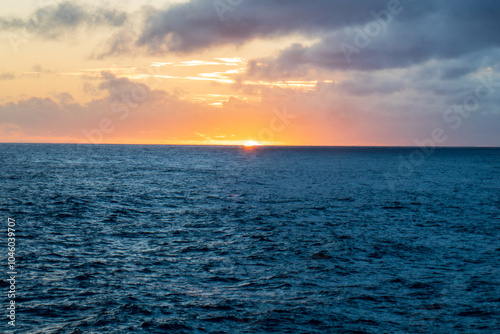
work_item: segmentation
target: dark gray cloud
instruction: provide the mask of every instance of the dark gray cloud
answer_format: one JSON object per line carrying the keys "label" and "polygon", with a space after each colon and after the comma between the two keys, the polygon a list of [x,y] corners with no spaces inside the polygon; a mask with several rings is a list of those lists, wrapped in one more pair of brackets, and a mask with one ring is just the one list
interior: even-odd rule
{"label": "dark gray cloud", "polygon": [[[318,0],[307,2],[300,0],[254,0],[233,1],[236,5],[228,5],[232,2],[193,0],[188,3],[180,4],[164,10],[151,10],[146,14],[145,26],[137,42],[138,45],[145,46],[152,52],[191,52],[202,49],[227,44],[242,44],[256,37],[262,37],[267,38],[286,35],[295,32],[312,33],[324,33],[331,30],[363,23],[370,19],[369,10],[373,8],[383,8],[387,4],[387,0],[362,0],[346,1]],[[226,7],[216,9],[216,3],[227,3]]]}
{"label": "dark gray cloud", "polygon": [[[164,10],[151,10],[146,14],[145,26],[137,42],[138,45],[147,47],[151,53],[176,52],[191,52],[202,49],[228,44],[240,45],[255,38],[270,38],[298,33],[314,36],[326,34],[339,29],[364,24],[373,19],[371,11],[388,8],[388,0],[317,0],[313,1],[293,0],[264,0],[218,1],[192,0],[188,3],[180,4]],[[434,6],[431,0],[421,0],[418,5],[406,10],[401,16],[410,19],[415,19],[433,10]],[[412,0],[389,0],[389,3],[394,3],[399,6]]]}
{"label": "dark gray cloud", "polygon": [[418,2],[401,2],[400,11],[389,18],[387,16],[377,19],[375,14],[368,23],[342,29],[333,30],[317,43],[311,46],[296,44],[282,51],[277,58],[257,60],[249,64],[248,75],[260,77],[275,77],[279,75],[285,77],[302,72],[310,66],[334,70],[358,70],[369,71],[393,68],[405,68],[432,60],[451,60],[454,64],[442,69],[442,79],[448,80],[458,78],[484,65],[484,60],[488,57],[489,67],[498,64],[499,60],[488,56],[491,52],[500,47],[500,35],[496,32],[500,30],[500,2],[488,0],[473,1],[442,1],[434,1],[433,6]]}
{"label": "dark gray cloud", "polygon": [[343,81],[337,85],[338,89],[351,95],[362,96],[374,94],[379,94],[388,95],[403,91],[406,87],[408,83],[403,80],[398,80],[387,78],[383,78],[383,76],[378,76],[368,75],[364,73],[358,73],[353,75],[350,79]]}

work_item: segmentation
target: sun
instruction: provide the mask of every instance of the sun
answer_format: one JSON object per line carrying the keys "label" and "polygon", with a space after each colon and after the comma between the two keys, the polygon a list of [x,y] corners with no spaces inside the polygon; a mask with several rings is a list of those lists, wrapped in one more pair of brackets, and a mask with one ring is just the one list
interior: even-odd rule
{"label": "sun", "polygon": [[260,146],[261,144],[259,142],[251,140],[246,141],[243,145],[245,147],[249,147]]}

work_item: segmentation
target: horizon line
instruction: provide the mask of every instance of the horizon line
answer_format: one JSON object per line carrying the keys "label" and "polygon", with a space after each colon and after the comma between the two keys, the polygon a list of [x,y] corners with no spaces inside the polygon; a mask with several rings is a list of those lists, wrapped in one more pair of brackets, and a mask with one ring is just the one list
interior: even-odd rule
{"label": "horizon line", "polygon": [[[91,143],[51,143],[29,142],[0,142],[0,145],[10,144],[19,145],[76,145],[99,146],[190,146],[227,147],[246,147],[242,144],[150,144],[128,143],[97,143],[99,144]],[[308,144],[300,145],[268,144],[262,144],[249,147],[253,149],[260,147],[308,147],[327,148],[325,147],[334,148],[416,148],[427,147],[429,146],[407,145],[306,145]],[[489,146],[483,145],[471,146],[451,145],[449,146],[431,146],[435,148],[494,148],[498,149],[500,146]]]}

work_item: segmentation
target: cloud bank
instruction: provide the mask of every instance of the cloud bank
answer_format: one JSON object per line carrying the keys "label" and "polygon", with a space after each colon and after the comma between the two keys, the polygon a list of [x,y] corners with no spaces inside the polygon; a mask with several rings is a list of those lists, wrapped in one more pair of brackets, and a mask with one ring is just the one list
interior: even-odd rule
{"label": "cloud bank", "polygon": [[[183,100],[175,94],[153,89],[149,85],[118,77],[108,72],[102,72],[98,89],[105,93],[103,97],[84,104],[77,103],[69,93],[61,93],[51,98],[34,97],[16,102],[0,105],[0,141],[36,141],[54,141],[88,143],[170,143],[175,142],[194,143],[208,139],[227,140],[242,138],[280,143],[299,144],[306,139],[310,145],[416,145],[415,139],[424,140],[435,127],[445,128],[449,140],[446,145],[489,145],[500,142],[497,125],[500,121],[500,114],[490,107],[500,102],[500,80],[481,85],[479,90],[481,113],[470,112],[474,106],[467,102],[467,87],[455,87],[464,98],[449,101],[431,96],[426,99],[421,99],[419,91],[399,86],[389,79],[384,79],[367,73],[340,84],[319,84],[315,90],[298,92],[279,88],[262,88],[260,101],[250,102],[231,97],[219,108]],[[441,112],[435,113],[426,110],[431,103],[436,103]],[[283,122],[276,125],[276,114]],[[469,93],[474,94],[474,87]],[[355,84],[362,81],[363,85]]]}

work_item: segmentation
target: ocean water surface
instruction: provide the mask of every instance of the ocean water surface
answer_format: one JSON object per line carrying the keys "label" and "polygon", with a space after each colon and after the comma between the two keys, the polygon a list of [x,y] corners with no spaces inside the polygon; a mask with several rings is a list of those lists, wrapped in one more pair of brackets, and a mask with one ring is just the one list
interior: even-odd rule
{"label": "ocean water surface", "polygon": [[[438,148],[410,171],[400,165],[416,148],[401,148],[237,147],[0,144],[0,211],[2,219],[2,282],[4,315],[0,324],[1,333],[420,333],[500,333],[500,149]],[[16,263],[19,274],[16,283],[16,328],[7,325],[7,221],[9,217],[16,219]]]}

